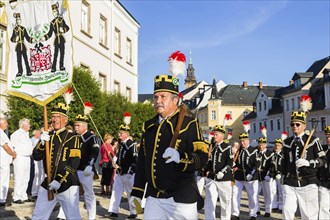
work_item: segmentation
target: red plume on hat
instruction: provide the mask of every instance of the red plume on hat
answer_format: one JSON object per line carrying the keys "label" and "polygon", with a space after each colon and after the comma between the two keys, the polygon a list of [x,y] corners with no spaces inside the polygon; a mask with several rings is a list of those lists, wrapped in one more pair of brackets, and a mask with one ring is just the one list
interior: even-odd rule
{"label": "red plume on hat", "polygon": [[84,115],[89,115],[93,109],[93,105],[89,102],[85,102],[84,105]]}
{"label": "red plume on hat", "polygon": [[67,91],[63,93],[62,97],[63,96],[66,103],[68,106],[74,99],[73,93],[72,91],[72,87],[69,87]]}
{"label": "red plume on hat", "polygon": [[249,121],[245,120],[247,121],[243,121],[243,127],[245,132],[247,133],[250,129],[250,125]]}
{"label": "red plume on hat", "polygon": [[306,95],[302,95],[300,99],[300,106],[302,110],[302,111],[306,112],[312,109],[312,100],[310,96]]}
{"label": "red plume on hat", "polygon": [[282,132],[281,137],[282,140],[285,140],[288,136],[288,132],[284,132],[286,131]]}
{"label": "red plume on hat", "polygon": [[129,112],[124,112],[124,117],[123,122],[124,120],[125,125],[129,125],[131,121],[131,116]]}
{"label": "red plume on hat", "polygon": [[170,55],[168,59],[170,67],[169,71],[173,74],[174,78],[175,77],[180,74],[184,75],[185,74],[186,66],[186,58],[184,54],[179,51],[175,51]]}
{"label": "red plume on hat", "polygon": [[232,118],[230,113],[226,113],[228,114],[225,114],[223,126],[224,128],[231,119]]}
{"label": "red plume on hat", "polygon": [[265,126],[261,126],[260,129],[261,132],[264,137],[267,137],[267,130]]}

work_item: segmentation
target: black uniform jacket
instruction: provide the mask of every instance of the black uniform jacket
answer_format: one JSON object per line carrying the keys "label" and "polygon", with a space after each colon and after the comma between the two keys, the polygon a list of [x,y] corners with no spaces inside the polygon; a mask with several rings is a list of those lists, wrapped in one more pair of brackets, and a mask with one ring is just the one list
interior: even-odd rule
{"label": "black uniform jacket", "polygon": [[277,177],[275,176],[279,174],[281,175],[282,173],[282,165],[283,155],[283,151],[279,152],[274,152],[274,154],[271,160],[270,171],[270,176],[273,178]]}
{"label": "black uniform jacket", "polygon": [[120,143],[120,148],[117,156],[118,158],[118,160],[116,162],[119,167],[121,167],[117,170],[123,175],[128,173],[131,174],[135,173],[136,166],[137,160],[138,155],[136,147],[136,143],[135,143],[130,139],[126,139],[125,141],[121,142]]}
{"label": "black uniform jacket", "polygon": [[258,149],[254,147],[249,146],[246,150],[242,146],[239,153],[238,159],[235,165],[237,168],[236,173],[235,171],[234,176],[235,180],[242,181],[247,181],[246,177],[249,173],[253,176],[251,180],[257,180],[259,176],[255,175],[255,174],[260,162],[257,157]]}
{"label": "black uniform jacket", "polygon": [[306,152],[303,158],[311,162],[309,167],[304,166],[297,169],[295,162],[300,158],[303,148],[308,138],[308,135],[304,134],[299,141],[295,141],[294,135],[284,140],[283,156],[284,155],[282,168],[284,177],[283,184],[284,184],[296,187],[301,186],[305,186],[309,184],[317,183],[317,174],[318,168],[324,166],[326,162],[326,156],[320,143],[318,138],[312,136],[308,145],[306,149]]}
{"label": "black uniform jacket", "polygon": [[[207,167],[208,173],[208,177],[217,181],[231,181],[233,177],[232,167],[233,165],[233,160],[234,156],[232,153],[231,146],[223,142],[218,144],[216,143],[213,144],[211,156],[210,161],[209,159]],[[219,180],[216,175],[220,171],[224,173],[224,177],[223,178]]]}
{"label": "black uniform jacket", "polygon": [[265,180],[265,176],[270,176],[270,171],[271,163],[273,155],[273,152],[267,149],[263,152],[259,151],[258,153],[258,157],[260,162],[259,161],[259,166],[257,170],[258,178],[259,181],[263,181]]}
{"label": "black uniform jacket", "polygon": [[149,183],[146,192],[146,197],[151,196],[158,198],[168,198],[173,197],[175,202],[186,203],[193,203],[197,201],[198,191],[194,174],[194,171],[200,170],[207,163],[208,157],[207,145],[202,136],[197,119],[186,116],[184,118],[175,147],[178,151],[180,155],[180,160],[179,164],[173,162],[169,163],[165,163],[165,159],[161,156],[169,146],[178,120],[178,110],[172,115],[158,123],[158,115],[144,123],[143,130],[143,134],[138,159],[136,174],[134,182],[134,186],[131,195],[142,198],[146,182]]}
{"label": "black uniform jacket", "polygon": [[[59,193],[67,190],[70,186],[75,185],[79,185],[78,175],[76,171],[79,165],[81,155],[80,146],[79,136],[75,135],[74,133],[70,132],[65,128],[64,128],[50,134],[50,138],[49,145],[50,153],[51,181],[55,180],[62,184],[57,191]],[[33,158],[38,161],[43,160],[44,169],[46,174],[46,167],[45,145],[40,141],[36,146],[33,151]],[[47,176],[41,184],[47,190]],[[58,158],[58,164],[56,167],[56,158]],[[62,151],[58,151],[62,145]]]}
{"label": "black uniform jacket", "polygon": [[330,146],[326,145],[323,145],[323,149],[326,154],[327,159],[327,163],[323,166],[319,168],[318,173],[319,185],[324,187],[330,189]]}
{"label": "black uniform jacket", "polygon": [[[86,166],[90,165],[91,160],[94,159],[94,163],[95,163],[97,159],[99,154],[100,140],[96,135],[87,130],[84,134],[80,135],[80,139],[81,147],[80,145],[81,153],[81,158],[80,163],[78,169],[79,170],[83,171],[86,167]],[[94,171],[94,167],[93,165],[93,169]]]}

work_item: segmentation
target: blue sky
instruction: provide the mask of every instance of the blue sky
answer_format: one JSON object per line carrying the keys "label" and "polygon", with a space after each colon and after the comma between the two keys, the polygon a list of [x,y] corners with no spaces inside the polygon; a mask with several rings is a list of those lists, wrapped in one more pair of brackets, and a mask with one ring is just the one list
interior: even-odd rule
{"label": "blue sky", "polygon": [[[211,1],[197,0],[191,1],[129,0],[120,1],[140,24],[138,50],[139,94],[153,93],[153,78],[159,74],[169,74],[167,58],[174,51],[181,50],[189,60],[191,50],[193,64],[197,81],[204,80],[211,83],[213,79],[222,80],[228,84],[240,84],[244,81],[248,81],[248,84],[257,84],[260,80],[265,85],[272,85],[287,86],[294,73],[306,71],[314,62],[330,55],[330,4],[328,0],[318,1],[226,1],[215,0]],[[180,90],[184,89],[183,85],[184,77],[180,75]]]}

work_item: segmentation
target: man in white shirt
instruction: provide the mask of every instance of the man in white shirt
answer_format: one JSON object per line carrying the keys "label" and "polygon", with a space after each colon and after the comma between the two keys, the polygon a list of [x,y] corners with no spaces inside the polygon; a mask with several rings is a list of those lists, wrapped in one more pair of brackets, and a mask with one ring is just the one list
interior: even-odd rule
{"label": "man in white shirt", "polygon": [[8,137],[4,131],[7,129],[8,125],[6,118],[3,114],[0,114],[0,206],[9,206],[10,204],[6,203],[6,199],[9,187],[10,165],[11,161],[16,158],[16,153],[12,150],[13,146]]}
{"label": "man in white shirt", "polygon": [[[34,160],[34,175],[31,192],[33,201],[38,196],[38,192],[42,181],[44,180],[45,176],[43,165],[43,161],[38,161]],[[36,146],[40,139],[41,135],[41,131],[39,130],[34,130],[33,133],[33,137],[30,138],[33,148]]]}
{"label": "man in white shirt", "polygon": [[24,118],[19,121],[19,129],[14,132],[11,136],[11,142],[13,143],[14,149],[17,154],[17,158],[13,161],[14,169],[14,179],[15,177],[14,186],[14,191],[13,202],[18,204],[22,204],[28,199],[26,191],[28,186],[28,182],[30,177],[30,157],[32,154],[33,147],[29,137],[30,123],[29,119]]}

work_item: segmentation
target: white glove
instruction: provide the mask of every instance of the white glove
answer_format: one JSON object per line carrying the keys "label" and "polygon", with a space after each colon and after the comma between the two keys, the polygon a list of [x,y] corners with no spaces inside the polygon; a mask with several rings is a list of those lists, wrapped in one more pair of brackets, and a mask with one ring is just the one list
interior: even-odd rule
{"label": "white glove", "polygon": [[49,190],[58,190],[59,189],[61,185],[58,181],[54,180],[49,184]]}
{"label": "white glove", "polygon": [[216,173],[217,179],[222,179],[224,177],[224,173],[220,171],[219,173],[218,171],[217,175]]}
{"label": "white glove", "polygon": [[295,163],[297,168],[299,168],[303,166],[309,167],[310,166],[310,162],[308,160],[304,159],[298,159]]}
{"label": "white glove", "polygon": [[49,141],[50,140],[50,136],[48,132],[44,131],[45,132],[42,132],[40,139],[42,142],[43,145],[45,142],[45,141]]}
{"label": "white glove", "polygon": [[180,160],[180,156],[179,152],[175,149],[170,147],[168,147],[165,151],[162,157],[166,159],[166,163],[170,163],[170,162],[174,161],[174,162],[179,164]]}
{"label": "white glove", "polygon": [[264,180],[267,182],[269,182],[271,178],[269,177],[271,176],[265,176]]}
{"label": "white glove", "polygon": [[88,165],[88,167],[87,165],[83,172],[84,176],[90,176],[92,173],[92,166]]}
{"label": "white glove", "polygon": [[253,176],[250,174],[249,173],[246,177],[247,181],[250,181],[251,180]]}
{"label": "white glove", "polygon": [[282,176],[280,175],[282,174],[278,174],[274,177],[278,180],[280,180]]}

